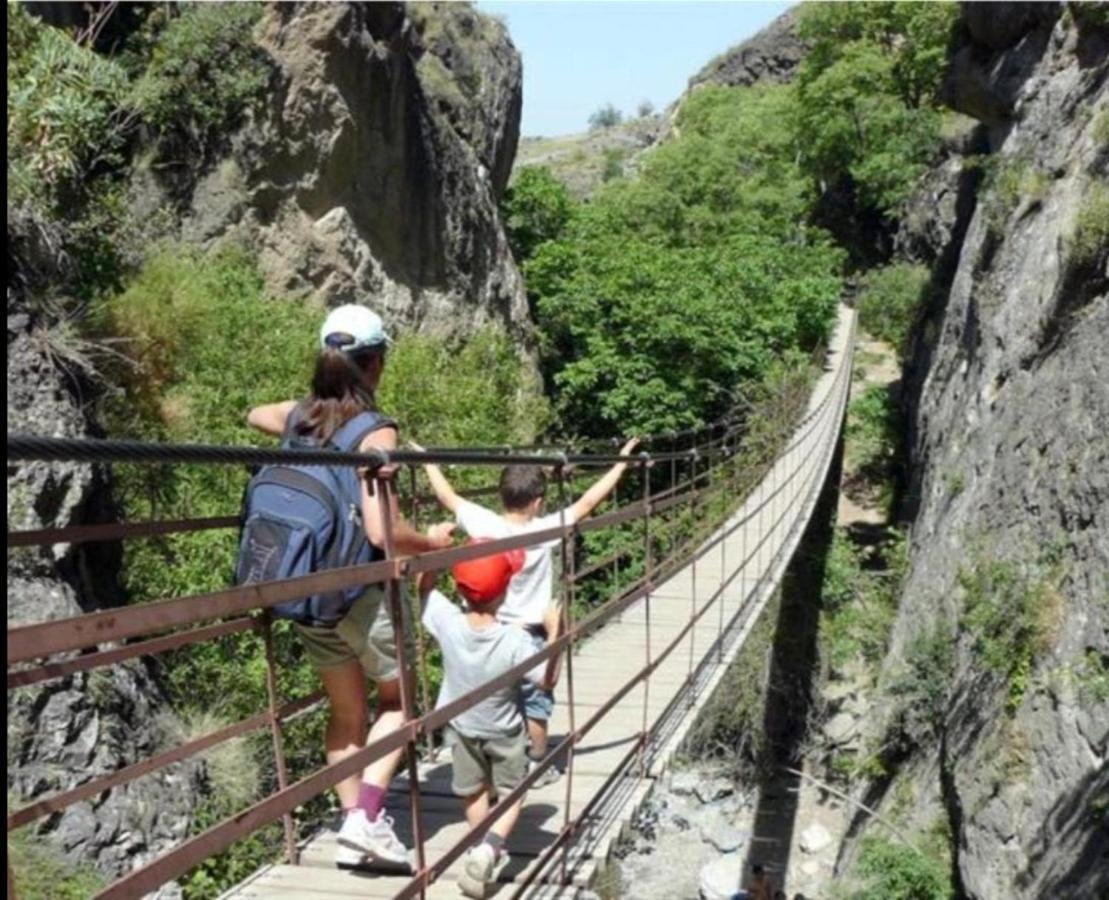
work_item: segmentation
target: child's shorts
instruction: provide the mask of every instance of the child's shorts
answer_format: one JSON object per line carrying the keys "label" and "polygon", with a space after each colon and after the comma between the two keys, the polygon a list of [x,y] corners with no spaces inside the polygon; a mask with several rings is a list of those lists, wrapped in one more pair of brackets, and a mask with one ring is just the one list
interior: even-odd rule
{"label": "child's shorts", "polygon": [[552,717],[555,700],[553,692],[541,688],[530,680],[526,680],[521,683],[520,690],[520,703],[526,719],[546,722]]}
{"label": "child's shorts", "polygon": [[523,779],[527,771],[526,747],[527,743],[526,731],[522,726],[516,734],[493,738],[478,738],[465,736],[449,725],[446,730],[446,742],[452,749],[452,790],[458,797],[469,797],[493,785],[496,789],[499,797],[503,797]]}
{"label": "child's shorts", "polygon": [[[526,679],[521,683],[520,692],[520,706],[525,717],[530,720],[547,722],[552,717],[555,700],[554,695],[552,691],[542,689],[533,680]],[[537,632],[529,630],[528,633],[537,652],[546,646],[546,631]],[[543,663],[542,669],[546,668],[547,663]]]}

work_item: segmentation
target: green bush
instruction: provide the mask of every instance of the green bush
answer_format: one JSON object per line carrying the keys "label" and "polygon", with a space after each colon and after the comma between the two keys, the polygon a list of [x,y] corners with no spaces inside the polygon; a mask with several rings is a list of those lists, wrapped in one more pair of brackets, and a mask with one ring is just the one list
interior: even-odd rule
{"label": "green bush", "polygon": [[868,838],[863,841],[855,871],[864,881],[865,886],[848,894],[849,900],[950,900],[953,894],[948,863],[938,855],[926,855],[901,843],[882,838]]}
{"label": "green bush", "polygon": [[588,119],[588,123],[590,130],[597,130],[610,128],[620,124],[623,120],[623,114],[610,103],[599,108],[590,115]]}
{"label": "green bush", "polygon": [[907,569],[907,547],[904,533],[891,528],[884,542],[876,547],[877,559],[867,559],[860,547],[853,542],[845,529],[837,528],[825,559],[825,568],[821,591],[820,653],[833,670],[841,670],[856,660],[875,665],[885,653],[896,612],[900,587]]}
{"label": "green bush", "polygon": [[1011,714],[1016,712],[1028,691],[1035,666],[1053,643],[1063,611],[1063,599],[1056,586],[1060,574],[1056,564],[1045,562],[1030,564],[980,557],[973,566],[959,571],[958,582],[964,594],[964,611],[960,624],[961,630],[969,636],[973,653],[986,669],[1002,679],[1007,687],[1006,710]]}
{"label": "green bush", "polygon": [[887,692],[897,700],[894,729],[898,742],[906,749],[924,745],[941,731],[946,713],[954,662],[954,639],[944,629],[938,628],[931,632],[919,635],[906,648],[904,669],[888,685]]}
{"label": "green bush", "polygon": [[561,238],[575,210],[575,206],[566,187],[545,167],[528,166],[517,171],[505,194],[502,204],[502,213],[509,242],[516,260],[520,264],[531,258],[540,244]]}
{"label": "green bush", "polygon": [[214,2],[181,4],[179,16],[169,20],[153,40],[146,69],[134,86],[134,102],[150,126],[160,135],[173,134],[186,138],[193,146],[207,150],[212,141],[236,125],[244,109],[259,96],[269,79],[270,70],[266,54],[254,42],[253,31],[264,12],[264,5],[255,3]]}
{"label": "green bush", "polygon": [[867,389],[850,403],[845,431],[845,451],[846,465],[853,473],[852,477],[870,489],[876,490],[880,503],[888,508],[893,499],[893,481],[897,459],[900,421],[896,405],[888,387],[884,385],[876,385]]}
{"label": "green bush", "polygon": [[624,174],[624,165],[625,153],[619,148],[606,148],[603,152],[603,163],[601,177],[602,182],[607,182],[620,177]]}
{"label": "green bush", "polygon": [[1092,264],[1109,250],[1109,187],[1103,181],[1093,181],[1075,220],[1073,235],[1069,243],[1072,261],[1079,266],[1087,266]]}
{"label": "green bush", "polygon": [[[24,900],[84,900],[106,887],[107,879],[93,867],[85,865],[73,865],[66,860],[59,847],[51,844],[46,836],[36,833],[32,825],[8,833],[9,869],[13,877],[16,895]],[[9,809],[13,806],[9,798]]]}
{"label": "green bush", "polygon": [[986,176],[982,194],[985,198],[983,205],[987,229],[997,236],[1002,233],[1009,218],[1023,202],[1033,202],[1041,200],[1047,189],[1050,179],[1029,159],[1021,155],[1007,158],[990,158],[985,165]]}
{"label": "green bush", "polygon": [[903,356],[906,350],[907,340],[918,311],[925,300],[930,282],[929,269],[922,265],[907,263],[895,263],[865,273],[857,303],[861,327],[873,336],[889,343]]}
{"label": "green bush", "polygon": [[50,209],[65,194],[83,190],[83,183],[92,170],[120,164],[125,133],[122,126],[127,85],[125,71],[113,62],[81,46],[63,32],[32,17],[20,3],[7,4],[8,58],[7,62],[8,168],[9,201],[40,199]]}

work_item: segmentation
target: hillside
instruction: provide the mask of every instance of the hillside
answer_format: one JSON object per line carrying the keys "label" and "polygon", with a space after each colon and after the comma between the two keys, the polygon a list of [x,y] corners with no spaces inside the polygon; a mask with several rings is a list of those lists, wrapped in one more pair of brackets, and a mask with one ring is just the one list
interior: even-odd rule
{"label": "hillside", "polygon": [[515,160],[514,171],[531,166],[544,166],[565,184],[574,198],[583,199],[589,196],[604,182],[634,172],[634,155],[656,142],[664,127],[664,115],[653,116],[629,120],[610,127],[599,128],[581,133],[554,137],[523,137],[520,141]]}

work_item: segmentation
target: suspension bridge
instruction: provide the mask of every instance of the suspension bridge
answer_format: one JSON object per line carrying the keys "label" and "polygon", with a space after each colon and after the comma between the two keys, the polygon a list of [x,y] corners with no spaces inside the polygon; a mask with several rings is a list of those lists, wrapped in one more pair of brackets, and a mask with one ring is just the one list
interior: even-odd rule
{"label": "suspension bridge", "polygon": [[[285,581],[253,585],[12,628],[8,632],[8,690],[254,630],[261,633],[266,651],[269,706],[252,717],[8,812],[8,832],[251,732],[270,731],[277,785],[268,796],[125,875],[96,895],[105,898],[141,897],[265,826],[284,823],[285,862],[266,866],[224,895],[228,899],[457,897],[461,857],[484,830],[469,831],[450,786],[450,759],[419,752],[452,716],[558,654],[564,659],[549,756],[491,810],[486,824],[524,793],[524,812],[507,845],[512,858],[494,892],[497,897],[569,898],[591,884],[633,813],[668,763],[781,580],[821,493],[839,440],[850,385],[855,327],[855,311],[842,306],[822,367],[804,407],[769,443],[775,453],[741,489],[734,478],[742,436],[727,427],[692,435],[689,448],[640,456],[642,494],[580,524],[484,545],[381,561]],[[268,607],[315,591],[376,582],[387,585],[395,623],[401,622],[401,580],[485,553],[561,537],[565,598],[571,602],[577,585],[601,570],[619,572],[621,554],[579,561],[573,547],[579,534],[630,525],[642,528],[646,568],[547,647],[509,673],[438,710],[419,710],[414,676],[401,681],[406,725],[354,755],[292,782],[285,766],[282,727],[322,702],[319,692],[289,700],[278,695]],[[298,839],[294,811],[372,760],[406,747],[406,763],[391,787],[387,807],[402,840],[414,850],[415,874],[334,868],[336,823],[323,825],[305,840]],[[80,526],[8,533],[8,548],[139,537],[238,526],[237,516]],[[481,465],[520,461],[553,465],[559,474],[569,465],[611,464],[611,458],[502,453],[492,456],[471,450],[418,453],[298,455],[301,460],[365,466],[415,466],[428,461]],[[9,467],[16,461],[79,460],[89,462],[167,461],[166,449],[124,442],[66,441],[9,436]],[[265,463],[284,459],[283,451],[192,446],[174,448],[168,462],[220,464]],[[658,555],[657,531],[676,513],[698,522],[710,516],[723,491],[724,512],[715,531]],[[529,787],[551,765],[563,770],[562,779],[534,790]],[[401,660],[403,670],[414,672],[413,660]]]}

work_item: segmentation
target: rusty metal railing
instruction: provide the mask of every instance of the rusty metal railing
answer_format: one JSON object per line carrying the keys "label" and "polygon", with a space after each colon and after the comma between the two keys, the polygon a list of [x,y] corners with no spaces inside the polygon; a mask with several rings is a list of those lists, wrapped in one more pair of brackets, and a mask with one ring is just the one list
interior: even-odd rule
{"label": "rusty metal railing", "polygon": [[[397,897],[419,896],[558,759],[566,758],[566,806],[562,828],[517,889],[520,895],[560,852],[559,879],[569,879],[569,848],[575,835],[605,801],[602,788],[576,817],[570,814],[575,746],[638,685],[643,684],[642,732],[605,784],[613,784],[634,767],[643,775],[652,737],[679,706],[677,696],[652,723],[648,714],[650,677],[716,606],[719,611],[717,634],[700,666],[696,665],[691,637],[684,701],[710,657],[720,659],[723,643],[744,609],[725,621],[724,593],[757,560],[793,510],[807,505],[818,485],[813,478],[829,457],[838,432],[849,381],[852,325],[846,350],[824,395],[803,418],[789,418],[756,449],[744,444],[742,425],[715,424],[686,432],[690,447],[632,457],[464,449],[343,454],[202,446],[154,447],[133,442],[53,440],[23,436],[8,437],[8,460],[241,464],[297,460],[367,468],[382,499],[385,560],[286,580],[238,587],[12,628],[8,632],[8,690],[253,630],[264,640],[267,674],[267,710],[126,767],[9,812],[8,832],[253,731],[269,728],[278,790],[108,885],[97,897],[141,897],[263,827],[282,821],[288,862],[297,862],[293,811],[380,757],[404,748],[408,772],[417,870]],[[527,547],[558,538],[563,551],[563,602],[569,616],[563,634],[507,673],[441,708],[429,710],[426,682],[419,712],[400,599],[402,579],[496,551]],[[283,725],[319,705],[322,693],[285,701],[278,694],[269,610],[276,604],[314,593],[377,583],[385,586],[396,633],[404,723],[394,732],[290,784],[284,760]],[[392,540],[393,483],[381,471],[386,467],[414,467],[430,462],[496,467],[511,462],[553,467],[561,498],[572,468],[582,471],[623,461],[640,474],[642,496],[587,520],[471,547],[456,547],[407,558],[396,555]],[[423,831],[417,746],[460,712],[562,655],[568,678],[570,730],[510,793],[500,798],[480,824],[434,860],[428,860]],[[647,630],[645,664],[582,722],[573,694],[573,651],[586,637],[642,600]],[[620,551],[578,567],[574,547],[580,534],[642,522],[644,573],[580,619],[572,613],[575,586],[618,565],[629,551]],[[8,548],[90,541],[110,541],[237,526],[238,517],[209,518],[48,528],[8,533]],[[755,507],[729,520],[710,537],[699,534],[669,541],[662,559],[655,556],[661,545],[653,525],[688,509],[702,514],[708,501],[733,492],[742,464],[765,468]],[[681,568],[715,556],[719,546],[720,584],[699,602],[696,573],[687,622],[663,647],[651,647],[651,595]],[[729,573],[725,544],[738,531],[746,536],[752,522],[758,537],[753,549],[745,545]],[[738,508],[741,497],[721,508]],[[429,501],[413,492],[413,503]],[[669,462],[669,478],[659,474]]]}

